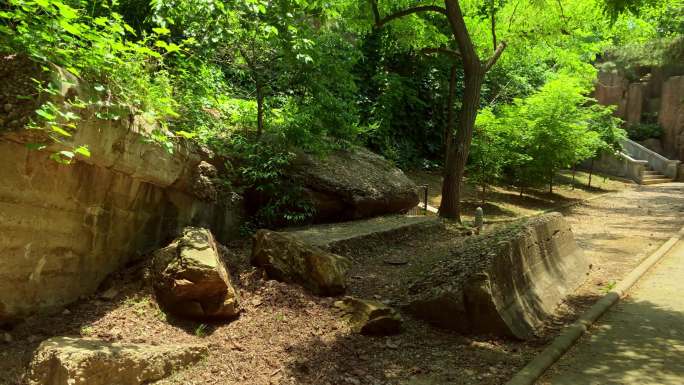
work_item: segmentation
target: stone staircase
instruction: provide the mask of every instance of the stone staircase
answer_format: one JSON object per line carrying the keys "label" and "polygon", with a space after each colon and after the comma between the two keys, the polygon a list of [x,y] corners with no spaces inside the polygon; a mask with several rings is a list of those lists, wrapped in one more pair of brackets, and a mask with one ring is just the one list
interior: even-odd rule
{"label": "stone staircase", "polygon": [[673,182],[678,176],[678,170],[681,162],[677,160],[671,160],[633,141],[626,139],[621,142],[624,152],[635,164],[633,168],[635,174],[639,177],[633,179],[642,185],[650,185]]}
{"label": "stone staircase", "polygon": [[640,184],[644,185],[648,185],[664,183],[668,183],[673,181],[673,179],[668,177],[657,171],[649,169],[642,171],[640,180]]}

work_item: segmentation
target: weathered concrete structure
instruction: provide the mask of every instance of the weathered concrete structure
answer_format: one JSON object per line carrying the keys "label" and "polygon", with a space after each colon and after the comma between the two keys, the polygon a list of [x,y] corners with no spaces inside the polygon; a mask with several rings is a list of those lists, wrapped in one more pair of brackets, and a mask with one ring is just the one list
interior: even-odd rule
{"label": "weathered concrete structure", "polygon": [[254,236],[251,262],[256,266],[263,268],[269,277],[280,281],[299,284],[316,294],[327,296],[332,296],[344,293],[347,287],[347,277],[348,271],[351,266],[351,261],[347,258],[331,253],[320,248],[306,243],[290,233],[270,231],[263,229],[258,231]]}
{"label": "weathered concrete structure", "polygon": [[465,333],[490,333],[522,339],[531,339],[540,325],[552,314],[559,303],[585,280],[590,264],[576,243],[570,226],[558,212],[515,223],[510,226],[479,237],[472,238],[453,251],[449,259],[438,264],[410,288],[411,294],[406,308],[415,316],[441,327]]}
{"label": "weathered concrete structure", "polygon": [[593,160],[585,160],[581,165],[583,168],[611,175],[630,179],[639,184],[653,184],[670,182],[676,179],[680,176],[681,161],[677,160],[668,159],[656,152],[638,143],[628,139],[621,141],[622,150],[616,154],[608,153],[603,153]]}

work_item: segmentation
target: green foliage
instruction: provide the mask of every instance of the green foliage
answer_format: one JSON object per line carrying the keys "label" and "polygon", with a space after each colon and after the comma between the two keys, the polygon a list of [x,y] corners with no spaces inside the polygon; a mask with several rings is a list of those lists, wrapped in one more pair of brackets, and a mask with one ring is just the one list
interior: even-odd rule
{"label": "green foliage", "polygon": [[194,332],[195,336],[202,338],[206,336],[208,331],[208,325],[206,324],[201,324],[197,326]]}
{"label": "green foliage", "polygon": [[564,76],[560,76],[544,85],[539,91],[524,99],[517,99],[514,104],[501,107],[496,113],[490,109],[484,110],[478,117],[477,125],[479,130],[473,144],[471,170],[471,174],[476,180],[490,182],[504,173],[520,186],[536,186],[546,183],[552,183],[553,176],[561,169],[570,167],[583,160],[594,156],[598,151],[618,148],[620,138],[624,137],[624,133],[619,127],[619,121],[611,116],[611,109],[594,104],[586,95],[587,91],[580,79]]}
{"label": "green foliage", "polygon": [[[127,35],[135,35],[135,31],[125,23],[120,15],[114,12],[105,12],[106,16],[95,16],[86,8],[87,3],[83,1],[43,0],[10,0],[0,11],[0,53],[20,53],[43,65],[44,72],[55,72],[53,65],[63,68],[92,87],[89,93],[93,96],[87,100],[67,100],[58,104],[52,100],[58,96],[57,85],[51,84],[46,87],[40,82],[36,82],[37,93],[47,100],[36,111],[38,121],[30,124],[29,128],[45,130],[53,140],[60,141],[70,137],[78,119],[78,110],[88,107],[96,109],[98,117],[105,119],[119,119],[123,110],[133,109],[142,112],[150,120],[164,126],[168,118],[176,117],[175,102],[163,60],[164,56],[176,51],[154,36],[140,38],[137,42],[129,39]],[[53,159],[62,163],[70,163],[76,154],[87,156],[87,149],[79,146],[70,151],[63,151],[52,155]],[[160,53],[152,48],[153,42],[156,47],[166,48]],[[99,5],[107,10],[110,3],[104,2]],[[61,81],[66,81],[67,77],[61,76]]]}
{"label": "green foliage", "polygon": [[635,124],[628,124],[626,127],[627,134],[629,138],[633,140],[638,141],[644,140],[652,138],[660,138],[662,134],[663,130],[659,124],[655,123],[639,123]]}
{"label": "green foliage", "polygon": [[[25,54],[49,71],[59,67],[91,86],[82,99],[60,97],[61,84],[35,83],[40,105],[29,128],[45,131],[53,141],[66,142],[72,139],[83,109],[93,110],[102,119],[123,119],[132,109],[159,127],[149,137],[172,151],[174,137],[198,142],[234,162],[234,175],[225,175],[246,193],[259,197],[251,226],[270,226],[306,222],[313,211],[298,183],[284,177],[295,151],[304,150],[320,154],[351,143],[365,144],[403,167],[436,166],[442,161],[451,66],[457,66],[455,109],[459,109],[464,75],[459,61],[445,55],[425,54],[425,47],[457,49],[445,18],[433,12],[418,13],[393,20],[380,30],[374,29],[368,1],[268,0],[7,0],[0,5],[0,54]],[[571,2],[522,2],[463,0],[460,4],[477,53],[484,59],[494,52],[492,31],[509,46],[485,80],[469,168],[470,178],[484,184],[507,176],[524,185],[542,183],[559,168],[568,167],[598,151],[616,151],[624,133],[608,109],[595,105],[586,95],[596,72],[593,64],[600,55],[616,67],[682,62],[684,19],[681,0],[669,1],[579,0]],[[51,155],[54,160],[65,164],[90,155],[89,149],[77,144]],[[427,1],[380,0],[380,11],[383,16],[410,6],[435,4]],[[629,129],[642,136],[648,129],[638,127]],[[32,146],[41,150],[47,143]]]}
{"label": "green foliage", "polygon": [[293,181],[287,178],[284,173],[295,156],[284,143],[276,138],[263,142],[254,142],[245,137],[235,134],[231,139],[229,153],[240,154],[236,177],[238,185],[243,188],[257,209],[245,226],[245,230],[250,231],[259,227],[277,227],[289,224],[301,224],[310,218],[314,213],[313,206],[306,198],[301,187]]}

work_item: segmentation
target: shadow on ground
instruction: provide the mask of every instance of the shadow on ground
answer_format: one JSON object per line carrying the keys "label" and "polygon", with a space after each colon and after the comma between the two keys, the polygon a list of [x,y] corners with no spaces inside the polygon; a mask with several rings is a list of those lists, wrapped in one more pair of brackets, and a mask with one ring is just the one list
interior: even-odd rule
{"label": "shadow on ground", "polygon": [[[607,385],[644,384],[643,379],[648,379],[648,384],[681,384],[684,376],[684,312],[668,309],[648,301],[637,301],[625,299],[608,313],[584,340],[583,344],[571,353],[572,358],[562,361],[554,370],[559,372],[549,383],[556,385],[596,384]],[[628,318],[639,322],[627,322]]]}

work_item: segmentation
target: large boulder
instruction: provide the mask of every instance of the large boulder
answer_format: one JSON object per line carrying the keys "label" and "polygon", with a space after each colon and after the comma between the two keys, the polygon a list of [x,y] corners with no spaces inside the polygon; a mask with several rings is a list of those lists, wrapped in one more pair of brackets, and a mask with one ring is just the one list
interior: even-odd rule
{"label": "large boulder", "polygon": [[345,297],[344,299],[335,302],[335,306],[343,312],[343,318],[347,321],[354,332],[366,335],[392,335],[401,332],[402,320],[398,312],[393,308],[378,301],[363,299],[352,297]]}
{"label": "large boulder", "polygon": [[351,264],[350,259],[325,251],[318,247],[307,244],[295,236],[285,233],[266,230],[259,230],[254,237],[251,261],[254,265],[264,268],[268,276],[280,281],[300,284],[314,293],[320,295],[340,295],[346,290],[346,277]]}
{"label": "large boulder", "polygon": [[198,361],[207,354],[207,347],[199,345],[162,345],[158,346],[141,344],[111,343],[105,341],[89,338],[55,337],[42,342],[35,354],[30,367],[28,379],[29,385],[134,385],[145,384],[165,378],[175,371]]}
{"label": "large boulder", "polygon": [[441,262],[411,286],[407,310],[417,317],[441,327],[465,333],[487,333],[524,339],[533,338],[538,329],[561,301],[584,281],[590,266],[582,251],[576,243],[570,226],[558,212],[522,221],[488,234],[467,240],[453,252],[449,259]]}
{"label": "large boulder", "polygon": [[316,211],[314,220],[321,222],[348,220],[375,216],[384,214],[404,212],[416,206],[419,200],[415,184],[403,172],[381,156],[360,147],[351,148],[337,151],[324,156],[319,156],[302,153],[298,154],[292,163],[288,174],[303,186]]}
{"label": "large boulder", "polygon": [[152,270],[153,284],[158,300],[167,311],[180,316],[195,318],[210,318],[229,319],[237,316],[240,310],[237,294],[231,283],[230,276],[219,254],[213,237],[210,231],[206,229],[192,227],[188,227],[183,230],[182,236],[166,247],[157,251],[154,256]]}

